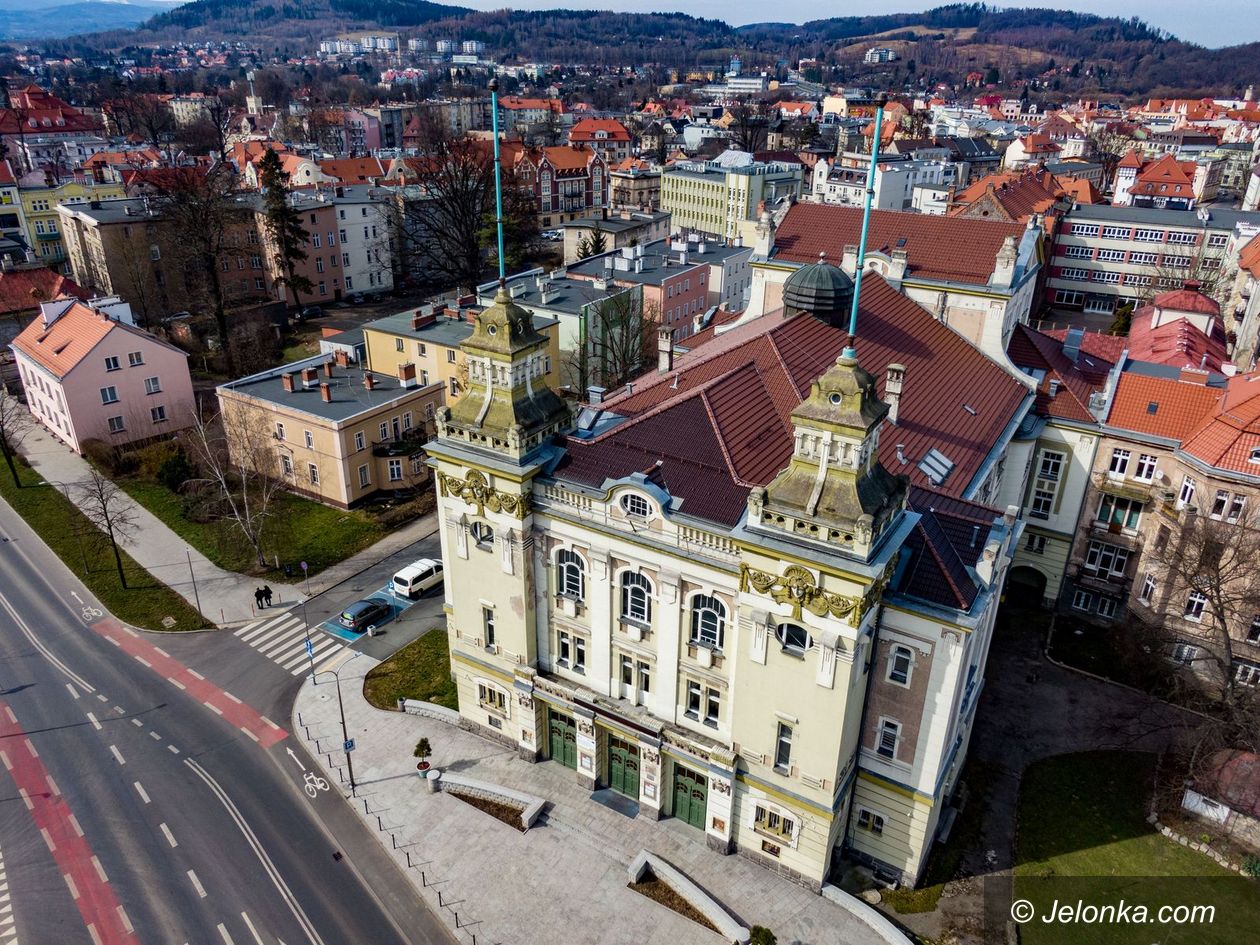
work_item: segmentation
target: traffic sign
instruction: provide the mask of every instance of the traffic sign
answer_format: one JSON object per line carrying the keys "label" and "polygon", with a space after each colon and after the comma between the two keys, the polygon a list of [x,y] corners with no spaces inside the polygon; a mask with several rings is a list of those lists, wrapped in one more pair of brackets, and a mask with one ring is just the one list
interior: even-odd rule
{"label": "traffic sign", "polygon": [[354,751],[355,747],[355,740],[351,738],[344,741],[343,746],[344,751],[348,753]]}
{"label": "traffic sign", "polygon": [[301,561],[300,566],[304,572],[308,570],[308,563],[305,561]]}
{"label": "traffic sign", "polygon": [[308,638],[305,642],[305,650],[308,656],[312,656],[314,651],[314,646],[311,640]]}

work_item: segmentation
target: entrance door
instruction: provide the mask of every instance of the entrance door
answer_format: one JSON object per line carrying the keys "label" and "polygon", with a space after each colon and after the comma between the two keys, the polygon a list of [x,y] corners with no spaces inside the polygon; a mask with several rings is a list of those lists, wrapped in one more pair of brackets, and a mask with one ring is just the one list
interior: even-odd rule
{"label": "entrance door", "polygon": [[674,803],[673,812],[674,816],[703,831],[706,826],[707,794],[707,777],[703,774],[677,764],[674,767]]}
{"label": "entrance door", "polygon": [[576,728],[573,718],[549,711],[550,756],[555,760],[572,769],[576,769],[577,765],[576,736]]}
{"label": "entrance door", "polygon": [[639,750],[637,746],[627,741],[610,735],[608,739],[608,756],[609,788],[635,800],[639,798]]}

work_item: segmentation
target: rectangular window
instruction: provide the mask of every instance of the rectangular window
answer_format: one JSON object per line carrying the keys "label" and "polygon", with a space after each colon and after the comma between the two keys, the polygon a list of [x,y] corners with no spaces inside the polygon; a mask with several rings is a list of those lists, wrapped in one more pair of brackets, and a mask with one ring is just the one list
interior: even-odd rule
{"label": "rectangular window", "polygon": [[699,682],[692,680],[688,680],[686,684],[686,709],[685,714],[694,719],[698,719],[700,714],[702,694],[702,688]]}
{"label": "rectangular window", "polygon": [[1134,231],[1132,239],[1138,242],[1162,242],[1164,237],[1164,231],[1153,229],[1145,229],[1139,228]]}
{"label": "rectangular window", "polygon": [[145,386],[146,394],[155,394],[161,391],[160,379],[157,376],[145,378],[144,384]]}
{"label": "rectangular window", "polygon": [[1079,611],[1088,612],[1092,609],[1093,597],[1091,593],[1078,589],[1074,591],[1072,607]]}
{"label": "rectangular window", "polygon": [[1044,554],[1046,546],[1046,538],[1045,536],[1028,533],[1026,537],[1025,550],[1031,553],[1038,554]]}
{"label": "rectangular window", "polygon": [[1142,453],[1139,456],[1133,478],[1140,481],[1147,482],[1152,481],[1155,473],[1156,463],[1156,458],[1154,455]]}
{"label": "rectangular window", "polygon": [[1125,240],[1129,239],[1131,231],[1129,227],[1125,226],[1103,226],[1101,236],[1106,239],[1120,239]]}
{"label": "rectangular window", "polygon": [[304,443],[307,449],[313,448],[313,435],[312,431],[306,430],[304,433]]}
{"label": "rectangular window", "polygon": [[116,356],[105,357],[105,365],[107,371],[115,371],[120,370],[120,359]]}
{"label": "rectangular window", "polygon": [[316,265],[316,273],[323,273],[325,270],[323,257],[317,257],[315,261]]}
{"label": "rectangular window", "polygon": [[1086,569],[1104,576],[1123,577],[1130,552],[1124,548],[1103,542],[1090,541],[1085,562]]}
{"label": "rectangular window", "polygon": [[1048,519],[1053,508],[1055,493],[1040,489],[1035,489],[1032,498],[1029,509],[1029,516],[1037,518]]}
{"label": "rectangular window", "polygon": [[389,436],[389,427],[387,422],[381,422],[378,427],[379,441],[383,442],[387,440]]}
{"label": "rectangular window", "polygon": [[281,422],[276,422],[275,427],[276,431],[275,435],[277,440],[284,441],[286,438],[285,425]]}
{"label": "rectangular window", "polygon": [[1100,261],[1109,262],[1120,262],[1124,260],[1126,253],[1122,250],[1105,249],[1099,251],[1096,258]]}
{"label": "rectangular window", "polygon": [[447,350],[446,355],[446,359],[448,363],[456,363],[456,352],[453,348]]}
{"label": "rectangular window", "polygon": [[1237,683],[1248,687],[1255,687],[1260,684],[1260,665],[1254,664],[1239,660],[1236,663],[1236,667],[1234,676]]}
{"label": "rectangular window", "polygon": [[1124,476],[1128,469],[1131,452],[1126,449],[1114,449],[1111,459],[1109,469],[1110,473],[1120,476]]}
{"label": "rectangular window", "polygon": [[312,485],[318,485],[320,481],[318,467],[313,462],[308,465],[308,470],[309,480]]}
{"label": "rectangular window", "polygon": [[1100,524],[1119,527],[1123,529],[1137,529],[1143,505],[1141,501],[1108,495],[1104,495],[1101,500],[1096,519]]}
{"label": "rectangular window", "polygon": [[1227,521],[1232,522],[1236,522],[1242,517],[1245,510],[1246,501],[1246,497],[1236,493],[1232,498],[1226,517]]}
{"label": "rectangular window", "polygon": [[401,353],[405,351],[405,342],[403,338],[395,338],[395,345],[396,351]]}
{"label": "rectangular window", "polygon": [[882,816],[865,809],[859,809],[858,816],[858,828],[869,831],[876,835],[881,835],[884,827],[884,819]]}
{"label": "rectangular window", "polygon": [[1052,451],[1043,451],[1040,462],[1038,478],[1057,482],[1061,474],[1064,457],[1064,453]]}
{"label": "rectangular window", "polygon": [[458,385],[457,378],[451,377],[449,380],[449,392],[451,397],[458,396]]}
{"label": "rectangular window", "polygon": [[1247,637],[1247,642],[1255,644],[1260,644],[1260,614],[1257,614],[1253,619],[1248,630]]}
{"label": "rectangular window", "polygon": [[1145,604],[1149,605],[1157,588],[1157,582],[1153,572],[1147,572],[1144,577],[1143,584],[1138,597],[1139,601]]}
{"label": "rectangular window", "polygon": [[574,646],[574,655],[573,668],[575,672],[584,672],[585,667],[586,647],[586,641],[584,637],[574,636],[573,640]]}
{"label": "rectangular window", "polygon": [[108,428],[110,433],[119,433],[125,431],[124,417],[118,416],[108,418]]}
{"label": "rectangular window", "polygon": [[291,457],[286,453],[281,453],[280,455],[282,470],[284,475],[289,476],[293,476],[293,467]]}
{"label": "rectangular window", "polygon": [[388,462],[388,474],[390,482],[397,482],[402,481],[403,477],[402,466],[402,459],[390,459]]}
{"label": "rectangular window", "polygon": [[1082,268],[1063,268],[1060,272],[1060,276],[1065,279],[1073,281],[1088,281],[1090,270]]}
{"label": "rectangular window", "polygon": [[1071,231],[1072,235],[1080,236],[1093,237],[1099,236],[1100,230],[1100,226],[1096,225],[1076,223],[1072,226]]}
{"label": "rectangular window", "polygon": [[1093,255],[1093,250],[1088,246],[1066,246],[1063,254],[1064,257],[1074,259],[1090,259]]}
{"label": "rectangular window", "polygon": [[780,721],[777,726],[774,767],[785,771],[790,770],[793,730],[791,726]]}
{"label": "rectangular window", "polygon": [[1110,619],[1115,617],[1118,607],[1118,603],[1114,598],[1104,597],[1100,597],[1098,601],[1097,610],[1097,614],[1103,618]]}
{"label": "rectangular window", "polygon": [[347,239],[347,232],[344,228],[339,230],[339,237],[341,242],[345,243]]}
{"label": "rectangular window", "polygon": [[704,723],[715,726],[718,722],[720,713],[720,694],[718,690],[713,688],[706,688],[705,693],[705,714]]}
{"label": "rectangular window", "polygon": [[418,356],[423,357],[427,356],[427,347],[425,343],[417,342],[417,352]]}
{"label": "rectangular window", "polygon": [[899,723],[889,719],[882,719],[880,723],[877,746],[877,753],[884,757],[892,759],[896,757],[900,728]]}
{"label": "rectangular window", "polygon": [[570,665],[572,657],[572,652],[571,635],[561,630],[558,634],[557,661],[558,665],[566,667]]}
{"label": "rectangular window", "polygon": [[327,294],[326,284],[323,280],[318,283],[318,294],[321,296],[326,296]]}
{"label": "rectangular window", "polygon": [[1193,503],[1196,495],[1196,484],[1194,479],[1188,475],[1183,478],[1183,482],[1179,493],[1177,506],[1180,508]]}
{"label": "rectangular window", "polygon": [[1155,265],[1157,258],[1157,254],[1152,252],[1135,252],[1130,254],[1129,259],[1129,263],[1133,265]]}
{"label": "rectangular window", "polygon": [[359,484],[361,488],[366,488],[371,484],[369,465],[360,465],[358,468],[358,474]]}
{"label": "rectangular window", "polygon": [[117,393],[116,388],[112,386],[108,386],[100,389],[100,393],[102,404],[109,404],[118,402],[119,399]]}
{"label": "rectangular window", "polygon": [[636,668],[638,675],[639,689],[644,693],[649,693],[651,690],[651,670],[649,664],[639,660],[636,664]]}
{"label": "rectangular window", "polygon": [[1055,297],[1055,304],[1069,306],[1081,306],[1084,302],[1084,293],[1079,291],[1067,290],[1057,290]]}
{"label": "rectangular window", "polygon": [[1211,247],[1221,247],[1226,245],[1228,241],[1228,234],[1212,234],[1208,236],[1207,245]]}
{"label": "rectangular window", "polygon": [[321,241],[320,234],[317,232],[311,234],[311,240],[313,248],[321,248]]}
{"label": "rectangular window", "polygon": [[483,606],[482,610],[483,618],[483,629],[485,644],[487,647],[495,645],[495,612],[493,608]]}
{"label": "rectangular window", "polygon": [[165,405],[159,405],[151,408],[151,418],[152,422],[157,423],[163,422],[167,419]]}
{"label": "rectangular window", "polygon": [[365,449],[365,436],[363,431],[357,431],[354,435],[354,444],[356,452]]}
{"label": "rectangular window", "polygon": [[1192,591],[1188,596],[1183,612],[1183,617],[1188,620],[1195,622],[1201,622],[1207,602],[1207,597],[1199,591]]}
{"label": "rectangular window", "polygon": [[1214,497],[1212,506],[1210,516],[1218,519],[1224,516],[1229,504],[1230,494],[1228,490],[1217,490]]}
{"label": "rectangular window", "polygon": [[1172,244],[1193,245],[1197,244],[1199,238],[1197,233],[1189,232],[1171,232],[1168,236],[1168,242]]}
{"label": "rectangular window", "polygon": [[1182,665],[1188,665],[1194,661],[1197,656],[1198,648],[1190,643],[1179,642],[1173,645],[1170,656],[1171,660]]}
{"label": "rectangular window", "polygon": [[333,231],[328,231],[327,236],[327,246],[332,247],[336,245],[335,239]]}

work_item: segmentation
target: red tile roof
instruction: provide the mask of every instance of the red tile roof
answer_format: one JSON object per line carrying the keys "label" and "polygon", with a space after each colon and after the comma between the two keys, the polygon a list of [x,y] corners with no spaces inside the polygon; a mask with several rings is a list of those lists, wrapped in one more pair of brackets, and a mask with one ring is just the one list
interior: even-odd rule
{"label": "red tile roof", "polygon": [[378,158],[353,158],[349,159],[329,159],[318,162],[321,170],[326,174],[346,184],[371,183],[385,174],[385,170]]}
{"label": "red tile roof", "polygon": [[1239,269],[1249,272],[1253,276],[1260,277],[1260,234],[1250,240],[1242,249],[1239,256]]}
{"label": "red tile roof", "polygon": [[41,302],[65,296],[87,300],[91,294],[72,280],[44,267],[0,272],[0,316],[8,316],[36,310]]}
{"label": "red tile roof", "polygon": [[12,185],[16,184],[16,179],[13,173],[12,168],[8,160],[0,160],[0,186],[5,185]]}
{"label": "red tile roof", "polygon": [[[570,130],[569,137],[570,142],[588,143],[609,142],[629,143],[630,135],[625,126],[616,120],[604,119],[585,118],[574,124]],[[600,131],[605,132],[602,138],[597,136]]]}
{"label": "red tile roof", "polygon": [[1122,168],[1131,168],[1140,169],[1143,165],[1143,160],[1137,149],[1130,148],[1125,154],[1121,160],[1117,163],[1117,169]]}
{"label": "red tile roof", "polygon": [[[675,369],[663,375],[649,373],[635,382],[634,391],[606,399],[602,409],[628,419],[592,440],[567,439],[567,454],[555,474],[591,485],[649,469],[659,458],[663,480],[687,514],[732,526],[742,514],[749,488],[767,484],[787,463],[794,447],[789,415],[844,346],[847,331],[805,314],[784,320],[773,313],[732,328],[675,359]],[[934,447],[956,465],[939,490],[951,495],[963,494],[1025,399],[1029,389],[880,278],[872,275],[864,281],[858,347],[862,364],[882,382],[888,363],[901,362],[907,369],[897,425],[883,430],[881,460],[892,473],[907,475],[914,484],[930,485],[916,464]]]}
{"label": "red tile roof", "polygon": [[1214,410],[1183,438],[1181,450],[1218,469],[1253,475],[1260,474],[1260,463],[1251,460],[1252,451],[1260,448],[1260,373],[1232,377],[1228,380],[1224,396],[1217,401]]}
{"label": "red tile roof", "polygon": [[1219,316],[1221,308],[1219,303],[1200,291],[1197,283],[1189,282],[1183,288],[1170,290],[1157,295],[1151,300],[1150,306],[1174,312],[1185,312]]}
{"label": "red tile roof", "polygon": [[[1219,304],[1197,292],[1188,289],[1167,292],[1134,312],[1128,338],[1129,356],[1135,360],[1158,363],[1180,368],[1186,366],[1217,371],[1229,360],[1226,334],[1219,318]],[[1177,317],[1154,326],[1158,308],[1168,312],[1192,312],[1211,315],[1210,330],[1206,333],[1187,317]]]}
{"label": "red tile roof", "polygon": [[1135,194],[1155,194],[1193,196],[1193,181],[1195,173],[1195,166],[1193,162],[1178,162],[1174,156],[1167,155],[1146,166],[1140,171],[1131,192]]}
{"label": "red tile roof", "polygon": [[908,498],[908,508],[921,514],[920,520],[905,542],[910,554],[909,565],[896,590],[945,607],[969,610],[979,592],[980,586],[969,570],[980,558],[989,527],[998,514],[996,510],[912,485]]}
{"label": "red tile roof", "polygon": [[[883,210],[872,210],[867,247],[868,251],[888,254],[897,249],[904,249],[908,256],[907,277],[987,286],[996,264],[996,255],[1006,237],[1011,236],[1019,243],[1025,228],[1019,224],[964,218],[935,216]],[[775,236],[776,260],[806,264],[816,262],[822,251],[834,262],[842,259],[844,246],[858,244],[862,217],[862,209],[821,204],[801,203],[789,208]]]}
{"label": "red tile roof", "polygon": [[[1075,362],[1063,353],[1061,341],[1017,323],[1012,334],[1007,353],[1013,363],[1022,368],[1040,369],[1045,375],[1039,383],[1035,410],[1042,415],[1091,423],[1094,419],[1088,408],[1090,395],[1104,388],[1108,373],[1113,366],[1113,362],[1094,357],[1082,350]],[[1050,394],[1051,381],[1058,381],[1056,393]]]}
{"label": "red tile roof", "polygon": [[[1091,356],[1114,363],[1118,362],[1122,354],[1128,347],[1128,338],[1124,336],[1112,335],[1097,331],[1085,331],[1082,340],[1081,351]],[[1052,329],[1042,333],[1046,336],[1063,342],[1069,329]]]}
{"label": "red tile roof", "polygon": [[1108,425],[1126,430],[1180,440],[1210,413],[1221,396],[1221,391],[1198,382],[1189,382],[1176,379],[1148,376],[1125,372],[1120,376],[1107,419]]}
{"label": "red tile roof", "polygon": [[100,125],[96,118],[77,109],[50,93],[33,84],[23,89],[10,93],[11,108],[0,109],[0,135],[17,135],[20,123],[25,133],[52,134],[66,134],[99,130]]}
{"label": "red tile roof", "polygon": [[82,301],[75,301],[51,326],[45,327],[42,317],[38,317],[15,338],[13,346],[59,377],[63,377],[76,367],[100,341],[113,331],[125,332],[152,343],[174,350],[180,350],[142,330],[109,318]]}

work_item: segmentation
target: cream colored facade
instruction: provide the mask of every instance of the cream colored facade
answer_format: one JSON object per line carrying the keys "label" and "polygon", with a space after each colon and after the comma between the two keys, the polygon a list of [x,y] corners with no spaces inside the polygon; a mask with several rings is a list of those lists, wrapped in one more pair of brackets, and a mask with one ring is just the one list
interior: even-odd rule
{"label": "cream colored facade", "polygon": [[430,479],[421,447],[433,429],[433,418],[442,401],[442,389],[434,383],[424,387],[407,379],[354,369],[330,359],[312,358],[225,384],[216,391],[226,427],[237,432],[228,442],[245,463],[282,479],[291,490],[330,505],[349,509],[380,491],[416,489]]}
{"label": "cream colored facade", "polygon": [[660,184],[660,209],[671,214],[671,225],[674,231],[691,230],[732,240],[744,232],[743,224],[756,220],[760,205],[771,205],[788,196],[799,197],[802,191],[804,174],[801,166],[773,163],[757,163],[742,167],[722,167],[716,161],[703,164],[686,164],[673,166],[662,172]]}
{"label": "cream colored facade", "polygon": [[[469,396],[437,414],[438,438],[427,446],[436,475],[449,643],[461,714],[473,728],[514,748],[529,762],[551,761],[569,768],[584,787],[622,793],[646,819],[672,817],[699,831],[715,851],[745,855],[817,891],[842,850],[896,880],[914,883],[921,874],[966,752],[1001,587],[1021,528],[1015,517],[961,502],[975,519],[974,570],[977,592],[966,611],[928,604],[905,591],[907,577],[897,570],[921,514],[908,507],[906,485],[878,466],[879,425],[888,409],[875,398],[872,378],[844,359],[826,372],[794,414],[796,448],[790,464],[766,487],[751,490],[745,515],[733,529],[692,515],[648,469],[592,486],[567,477],[550,436],[571,424],[561,403],[531,393],[540,376],[541,338],[523,326],[530,317],[501,292],[464,347],[471,367]],[[852,519],[821,514],[811,488],[823,492],[822,508],[852,508]],[[508,328],[522,343],[491,349]]]}

